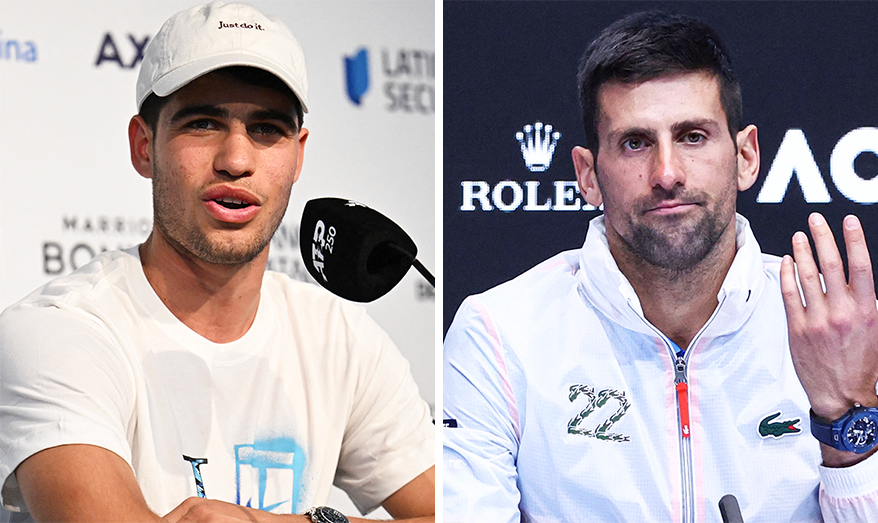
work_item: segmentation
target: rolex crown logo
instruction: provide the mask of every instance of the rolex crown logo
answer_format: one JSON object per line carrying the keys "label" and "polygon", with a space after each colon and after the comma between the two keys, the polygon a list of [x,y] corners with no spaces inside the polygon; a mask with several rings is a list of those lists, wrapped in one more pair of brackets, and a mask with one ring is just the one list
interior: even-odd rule
{"label": "rolex crown logo", "polygon": [[538,121],[531,125],[529,124],[524,126],[522,131],[517,132],[515,136],[520,145],[522,156],[528,169],[532,172],[542,172],[548,169],[550,165],[558,139],[561,137],[561,133],[553,130],[553,126],[549,124],[545,125]]}

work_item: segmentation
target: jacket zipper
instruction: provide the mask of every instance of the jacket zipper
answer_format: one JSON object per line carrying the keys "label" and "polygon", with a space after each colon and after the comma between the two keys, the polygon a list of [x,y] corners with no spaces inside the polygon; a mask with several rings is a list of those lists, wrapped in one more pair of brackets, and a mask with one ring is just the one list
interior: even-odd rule
{"label": "jacket zipper", "polygon": [[[682,523],[691,523],[695,522],[694,478],[691,449],[691,431],[689,413],[687,364],[691,351],[687,349],[682,356],[678,356],[672,347],[668,338],[640,314],[637,314],[665,343],[675,367],[675,375],[674,379],[677,398],[677,407],[679,434],[679,447],[681,459],[682,491]],[[725,294],[708,320],[696,334],[690,342],[689,347],[693,347],[712,322],[725,301]],[[629,306],[636,311],[629,301]]]}
{"label": "jacket zipper", "polygon": [[675,356],[675,386],[677,393],[677,407],[680,432],[679,443],[679,449],[681,458],[682,484],[683,522],[688,523],[694,521],[695,510],[694,505],[694,482],[691,449],[691,434],[689,417],[688,382],[686,373],[687,367],[687,362],[685,358],[689,354],[688,350],[683,356]]}

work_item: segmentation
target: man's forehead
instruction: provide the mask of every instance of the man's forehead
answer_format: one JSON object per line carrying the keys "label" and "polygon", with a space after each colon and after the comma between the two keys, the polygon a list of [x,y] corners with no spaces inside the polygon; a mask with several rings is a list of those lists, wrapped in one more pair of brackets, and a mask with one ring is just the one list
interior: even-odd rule
{"label": "man's forehead", "polygon": [[636,126],[645,127],[670,125],[674,122],[689,120],[712,120],[725,121],[725,113],[721,101],[719,80],[715,75],[705,72],[690,72],[663,76],[636,82],[609,81],[601,85],[598,92],[598,130],[600,135],[622,127]]}
{"label": "man's forehead", "polygon": [[250,112],[264,110],[277,111],[289,114],[294,113],[295,99],[292,91],[282,92],[274,88],[256,86],[220,72],[214,71],[194,80],[170,95],[168,102],[162,110],[163,115],[172,115],[178,112],[181,108],[190,107],[215,107],[240,105]]}

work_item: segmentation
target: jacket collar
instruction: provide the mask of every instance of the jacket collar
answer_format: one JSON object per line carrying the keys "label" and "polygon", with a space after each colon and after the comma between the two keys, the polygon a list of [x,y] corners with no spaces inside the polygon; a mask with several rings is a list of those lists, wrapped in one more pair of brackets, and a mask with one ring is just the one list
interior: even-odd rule
{"label": "jacket collar", "polygon": [[[629,329],[654,336],[657,331],[644,317],[640,301],[630,283],[619,269],[609,250],[604,219],[602,215],[590,221],[585,242],[580,251],[580,269],[576,276],[580,291],[586,300],[610,319]],[[732,264],[717,295],[719,306],[702,336],[715,337],[736,331],[744,324],[752,313],[765,285],[765,278],[761,251],[747,220],[742,215],[736,215],[736,235],[737,251]]]}

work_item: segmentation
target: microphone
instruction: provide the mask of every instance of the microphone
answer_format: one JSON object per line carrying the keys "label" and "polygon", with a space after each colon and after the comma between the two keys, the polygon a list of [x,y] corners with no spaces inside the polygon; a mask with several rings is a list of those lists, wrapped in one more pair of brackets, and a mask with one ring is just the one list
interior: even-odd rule
{"label": "microphone", "polygon": [[360,302],[370,302],[389,292],[404,276],[413,264],[431,285],[435,287],[435,279],[416,258],[417,247],[405,231],[384,215],[362,204],[352,200],[337,198],[320,198],[306,202],[300,225],[300,249],[305,266],[313,278],[329,291],[348,300]]}
{"label": "microphone", "polygon": [[722,517],[723,523],[743,523],[743,518],[737,500],[734,495],[728,494],[720,498],[719,507]]}

